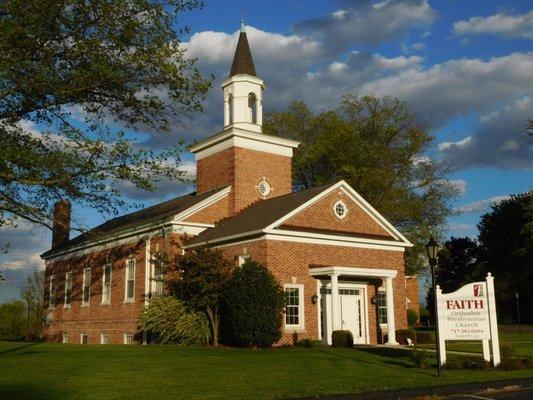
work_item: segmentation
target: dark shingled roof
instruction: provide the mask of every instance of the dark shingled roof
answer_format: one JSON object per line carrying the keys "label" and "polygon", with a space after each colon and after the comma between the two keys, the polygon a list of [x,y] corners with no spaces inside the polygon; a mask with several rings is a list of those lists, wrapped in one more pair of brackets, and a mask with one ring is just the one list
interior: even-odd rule
{"label": "dark shingled roof", "polygon": [[121,216],[110,220],[70,240],[62,245],[48,251],[42,254],[43,259],[58,252],[62,252],[82,244],[87,241],[95,239],[101,240],[127,229],[133,228],[142,224],[163,220],[189,208],[211,196],[224,188],[220,188],[197,195],[195,192],[163,202],[132,213]]}
{"label": "dark shingled roof", "polygon": [[263,229],[274,222],[335,184],[334,182],[329,184],[320,186],[265,200],[259,201],[248,207],[235,216],[219,223],[213,228],[209,228],[187,242],[187,246],[210,241],[241,233]]}
{"label": "dark shingled roof", "polygon": [[256,73],[252,56],[248,42],[246,33],[241,31],[238,41],[232,65],[230,74],[230,78],[235,75],[242,74],[247,74],[252,76],[256,76]]}

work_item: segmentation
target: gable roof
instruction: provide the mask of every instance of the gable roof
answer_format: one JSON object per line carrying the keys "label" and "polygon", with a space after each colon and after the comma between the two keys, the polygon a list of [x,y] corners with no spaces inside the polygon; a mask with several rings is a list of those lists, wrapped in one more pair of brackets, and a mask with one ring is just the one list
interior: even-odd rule
{"label": "gable roof", "polygon": [[268,226],[286,215],[294,209],[312,199],[325,190],[333,186],[333,183],[309,189],[259,201],[248,207],[233,217],[222,221],[213,228],[208,229],[187,241],[186,246],[207,242],[227,237],[246,232],[250,232],[260,230]]}
{"label": "gable roof", "polygon": [[46,252],[41,255],[44,259],[57,253],[66,251],[73,248],[96,239],[101,240],[128,229],[166,219],[191,208],[228,187],[217,189],[197,195],[195,192],[160,203],[129,214],[114,218],[80,235],[57,247]]}
{"label": "gable roof", "polygon": [[248,42],[246,33],[241,31],[238,41],[232,64],[230,75],[230,78],[236,75],[241,74],[245,74],[253,76],[256,76],[256,72],[250,48]]}
{"label": "gable roof", "polygon": [[[352,188],[344,180],[334,183],[328,184],[266,200],[259,201],[248,207],[232,218],[222,221],[213,228],[206,230],[189,240],[184,247],[193,247],[209,243],[229,241],[246,236],[259,236],[266,233],[289,233],[280,226],[294,215],[305,209],[323,196],[338,188],[343,190],[366,212],[395,239],[386,242],[393,243],[397,246],[408,247],[413,246],[410,242]],[[361,236],[355,233],[352,235],[345,233],[335,233],[336,237],[345,235],[356,236]]]}

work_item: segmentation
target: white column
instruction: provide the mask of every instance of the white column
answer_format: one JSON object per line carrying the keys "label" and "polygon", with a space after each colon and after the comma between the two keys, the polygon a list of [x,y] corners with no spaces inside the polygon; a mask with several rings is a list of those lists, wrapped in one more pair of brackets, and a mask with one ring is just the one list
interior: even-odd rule
{"label": "white column", "polygon": [[263,111],[262,106],[263,103],[262,98],[258,98],[260,99],[257,99],[257,110],[256,121],[257,125],[262,126],[262,115]]}
{"label": "white column", "polygon": [[145,242],[145,277],[144,300],[144,304],[148,306],[149,300],[149,298],[151,290],[151,279],[150,281],[151,273],[151,264],[150,260],[151,256],[150,248],[150,244],[151,242],[149,237]]}
{"label": "white column", "polygon": [[338,285],[338,274],[331,274],[331,292],[332,314],[332,326],[333,330],[341,330],[340,317],[340,311]]}
{"label": "white column", "polygon": [[496,306],[495,298],[494,279],[489,271],[486,278],[487,294],[489,314],[489,318],[491,338],[492,348],[493,364],[495,368],[500,364],[500,351],[498,331],[497,321]]}
{"label": "white column", "polygon": [[228,126],[229,124],[229,106],[228,99],[225,99],[224,102],[224,127]]}
{"label": "white column", "polygon": [[395,332],[394,302],[393,297],[393,282],[391,277],[386,277],[386,292],[387,314],[387,324],[388,338],[387,345],[399,345],[396,341]]}
{"label": "white column", "polygon": [[439,332],[439,343],[436,343],[436,346],[438,346],[440,353],[441,361],[441,365],[446,364],[446,351],[444,329],[445,323],[444,316],[442,312],[440,312],[441,308],[439,306],[441,303],[442,290],[439,285],[436,285],[436,297],[434,300],[437,307],[438,321],[437,328]]}

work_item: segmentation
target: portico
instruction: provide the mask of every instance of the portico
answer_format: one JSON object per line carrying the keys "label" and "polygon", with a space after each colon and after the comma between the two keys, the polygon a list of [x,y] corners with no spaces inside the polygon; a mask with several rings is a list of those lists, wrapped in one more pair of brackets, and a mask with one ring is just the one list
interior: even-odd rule
{"label": "portico", "polygon": [[331,344],[331,335],[333,331],[343,329],[352,331],[355,344],[369,344],[368,301],[368,289],[371,280],[382,279],[385,285],[387,322],[386,329],[388,338],[386,344],[391,345],[397,345],[395,334],[395,326],[393,281],[397,275],[397,270],[388,269],[362,268],[334,266],[319,266],[310,268],[310,275],[318,279],[318,293],[321,310],[318,314],[322,335],[322,340],[326,343]]}

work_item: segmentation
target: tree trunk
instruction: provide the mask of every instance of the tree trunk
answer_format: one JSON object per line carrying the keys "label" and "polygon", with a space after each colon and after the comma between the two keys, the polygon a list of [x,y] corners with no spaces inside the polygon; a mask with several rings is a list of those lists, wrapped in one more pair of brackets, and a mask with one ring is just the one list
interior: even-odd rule
{"label": "tree trunk", "polygon": [[214,310],[209,307],[207,307],[207,312],[209,319],[211,327],[212,337],[212,343],[214,346],[218,346],[218,340],[219,316],[216,310]]}

